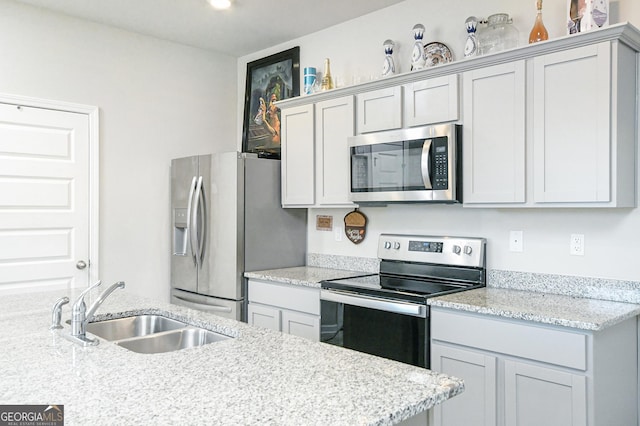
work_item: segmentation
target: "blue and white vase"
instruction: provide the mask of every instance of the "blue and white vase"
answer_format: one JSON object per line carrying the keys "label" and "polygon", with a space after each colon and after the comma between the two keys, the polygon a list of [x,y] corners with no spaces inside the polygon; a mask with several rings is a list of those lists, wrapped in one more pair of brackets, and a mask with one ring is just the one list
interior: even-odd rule
{"label": "blue and white vase", "polygon": [[388,77],[386,76],[394,75],[396,71],[394,61],[392,56],[393,52],[394,42],[388,38],[383,44],[385,52],[385,57],[383,65],[382,74],[383,77]]}
{"label": "blue and white vase", "polygon": [[425,68],[426,64],[426,59],[424,50],[424,46],[422,40],[424,35],[425,27],[421,24],[417,24],[413,27],[414,41],[414,45],[412,51],[412,57],[411,70],[419,70]]}
{"label": "blue and white vase", "polygon": [[478,20],[475,16],[470,16],[465,22],[467,33],[468,33],[466,42],[464,48],[464,57],[472,57],[478,55],[478,43],[476,33],[477,28]]}

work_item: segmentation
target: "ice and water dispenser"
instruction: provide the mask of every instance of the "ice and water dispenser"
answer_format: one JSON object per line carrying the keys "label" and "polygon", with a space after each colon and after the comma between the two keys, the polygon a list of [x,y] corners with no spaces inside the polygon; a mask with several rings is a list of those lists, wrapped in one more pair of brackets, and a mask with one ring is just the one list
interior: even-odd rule
{"label": "ice and water dispenser", "polygon": [[175,208],[173,218],[173,255],[186,256],[187,252],[188,227],[188,210],[185,208]]}

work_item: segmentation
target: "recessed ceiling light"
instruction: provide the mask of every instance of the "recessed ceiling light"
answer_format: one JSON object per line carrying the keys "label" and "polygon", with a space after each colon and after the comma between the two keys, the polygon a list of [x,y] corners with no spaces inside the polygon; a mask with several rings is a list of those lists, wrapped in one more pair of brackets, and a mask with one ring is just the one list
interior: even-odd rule
{"label": "recessed ceiling light", "polygon": [[231,5],[231,1],[229,0],[208,0],[212,7],[216,9],[226,9],[230,7]]}

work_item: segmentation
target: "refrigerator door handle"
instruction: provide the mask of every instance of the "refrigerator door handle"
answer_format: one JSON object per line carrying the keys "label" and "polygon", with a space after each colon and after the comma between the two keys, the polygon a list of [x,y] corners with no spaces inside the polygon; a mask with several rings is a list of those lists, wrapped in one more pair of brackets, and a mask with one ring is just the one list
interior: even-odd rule
{"label": "refrigerator door handle", "polygon": [[196,184],[197,178],[194,176],[191,183],[188,199],[187,218],[187,229],[192,259],[195,265],[197,265],[196,254],[194,243],[194,235],[192,223],[193,202],[194,200],[193,196],[196,188]]}
{"label": "refrigerator door handle", "polygon": [[222,306],[213,305],[205,304],[193,301],[181,296],[174,295],[172,296],[181,301],[181,305],[191,308],[205,311],[231,313],[232,309],[228,307]]}
{"label": "refrigerator door handle", "polygon": [[191,218],[192,226],[190,234],[190,239],[192,250],[194,255],[197,268],[200,269],[202,264],[201,251],[202,245],[199,236],[201,232],[199,220],[201,211],[202,187],[202,176],[198,176],[197,182],[194,195],[192,199],[193,205],[191,213]]}
{"label": "refrigerator door handle", "polygon": [[199,251],[199,260],[201,266],[204,263],[205,253],[205,245],[207,233],[207,224],[208,220],[206,202],[205,197],[205,193],[204,182],[202,176],[199,179],[199,189],[198,196],[200,204],[199,203],[200,210],[199,210],[202,227],[200,231],[200,236],[198,245]]}

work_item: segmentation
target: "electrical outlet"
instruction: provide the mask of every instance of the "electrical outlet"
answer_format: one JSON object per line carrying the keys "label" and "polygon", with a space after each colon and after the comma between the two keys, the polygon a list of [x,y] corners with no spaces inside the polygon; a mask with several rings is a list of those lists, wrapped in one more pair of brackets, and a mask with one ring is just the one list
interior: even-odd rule
{"label": "electrical outlet", "polygon": [[584,256],[584,234],[571,234],[570,239],[570,255]]}
{"label": "electrical outlet", "polygon": [[336,226],[334,229],[334,238],[336,242],[338,242],[342,241],[342,237],[344,232],[342,226]]}
{"label": "electrical outlet", "polygon": [[510,234],[509,244],[509,248],[511,252],[523,252],[523,231],[511,231]]}

